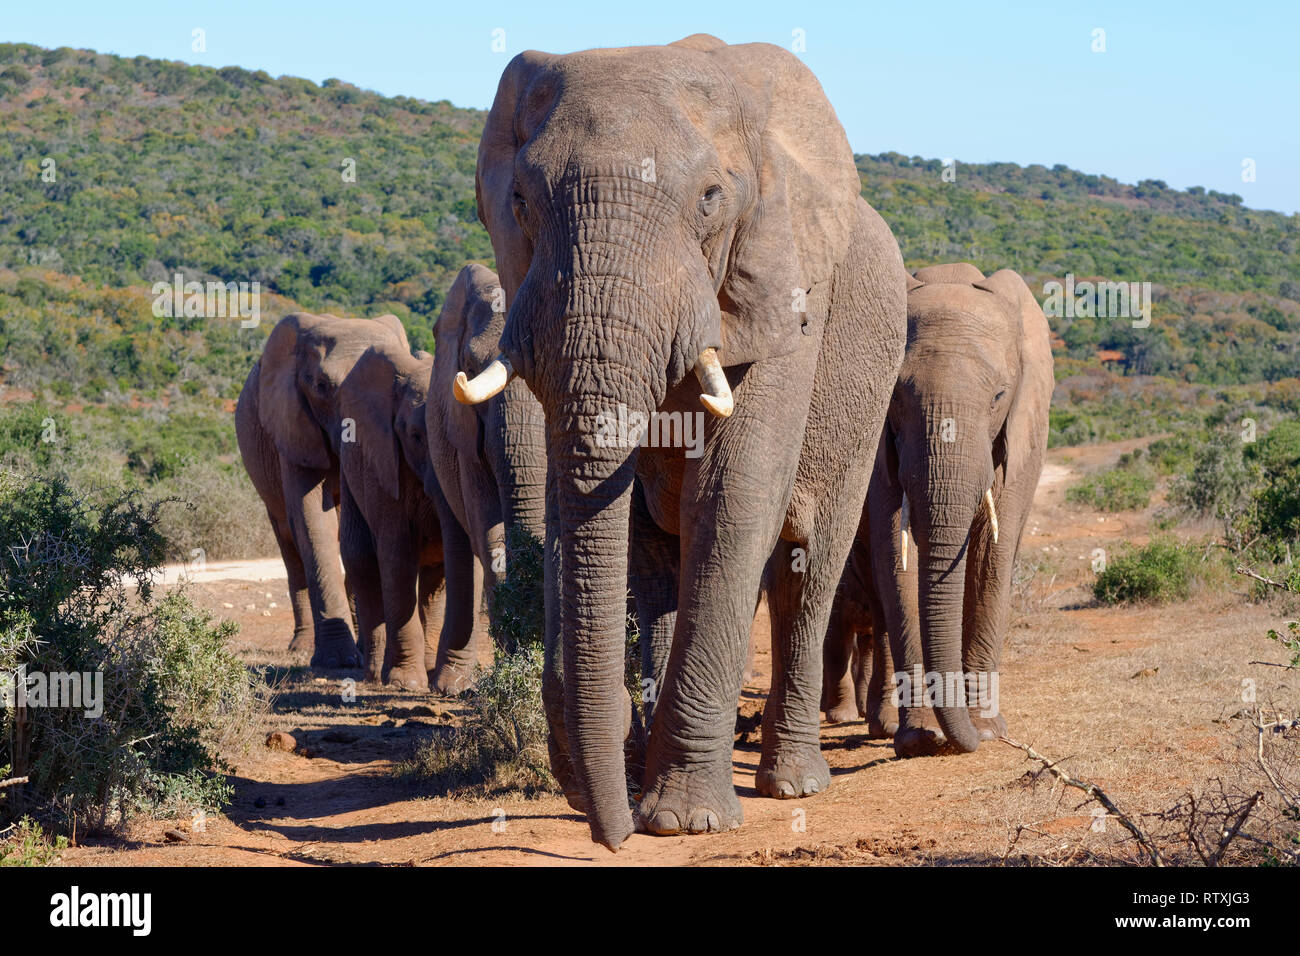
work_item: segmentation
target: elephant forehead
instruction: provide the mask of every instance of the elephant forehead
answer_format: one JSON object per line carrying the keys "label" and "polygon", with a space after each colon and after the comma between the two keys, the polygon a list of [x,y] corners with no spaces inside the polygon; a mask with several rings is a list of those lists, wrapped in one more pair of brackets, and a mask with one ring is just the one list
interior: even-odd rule
{"label": "elephant forehead", "polygon": [[711,58],[694,51],[654,47],[592,50],[553,58],[534,77],[521,101],[516,123],[521,140],[531,139],[544,128],[566,142],[600,140],[623,146],[655,145],[667,160],[674,148],[679,149],[733,119],[736,112],[735,88],[728,77]]}
{"label": "elephant forehead", "polygon": [[1015,315],[1011,305],[1000,296],[966,284],[935,284],[919,287],[907,295],[907,309],[909,328],[909,345],[913,336],[920,338],[929,335],[958,334],[977,335],[982,332],[1000,337],[1015,327]]}

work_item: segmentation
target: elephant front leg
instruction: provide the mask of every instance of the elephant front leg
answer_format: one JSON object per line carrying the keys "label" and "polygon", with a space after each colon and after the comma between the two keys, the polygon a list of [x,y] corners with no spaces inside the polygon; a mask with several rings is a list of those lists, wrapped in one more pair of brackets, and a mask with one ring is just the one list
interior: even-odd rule
{"label": "elephant front leg", "polygon": [[893,684],[892,680],[893,668],[889,644],[881,630],[877,627],[872,633],[858,635],[857,652],[854,662],[854,680],[859,711],[867,721],[869,738],[886,739],[894,737],[899,725],[898,710],[892,699]]}
{"label": "elephant front leg", "polygon": [[432,692],[454,697],[475,685],[478,647],[475,637],[482,577],[478,571],[468,535],[447,509],[439,508],[443,547],[445,582],[444,610],[436,652],[428,660],[433,666],[426,676]]}
{"label": "elephant front leg", "polygon": [[839,580],[832,565],[842,568],[849,544],[847,536],[833,554],[824,549],[826,542],[810,542],[806,547],[780,541],[768,566],[768,604],[772,622],[772,684],[764,710],[762,755],[755,783],[760,794],[785,800],[819,792],[830,786],[830,770],[819,749],[819,693],[822,685],[824,636],[830,616],[833,589]]}
{"label": "elephant front leg", "polygon": [[348,668],[361,666],[361,659],[350,625],[351,611],[345,595],[338,539],[338,514],[324,475],[300,469],[286,463],[282,468],[282,485],[284,489],[289,522],[306,577],[314,622],[314,648],[311,666],[326,668]]}
{"label": "elephant front leg", "polygon": [[997,543],[993,542],[986,513],[982,512],[972,528],[966,580],[963,631],[963,668],[966,674],[968,704],[971,720],[983,741],[1006,735],[1007,728],[1001,707],[1001,655],[1010,609],[1013,572],[1020,534],[1026,517],[1023,507],[1017,507],[1017,496],[1002,489],[999,518],[1004,528]]}
{"label": "elephant front leg", "polygon": [[384,681],[407,690],[426,691],[428,687],[425,653],[424,627],[420,620],[417,605],[417,586],[420,567],[417,550],[406,541],[386,547],[379,561],[388,638],[384,663]]}
{"label": "elephant front leg", "polygon": [[286,569],[288,591],[294,619],[294,630],[289,646],[290,652],[314,652],[314,627],[310,595],[308,590],[307,577],[287,519],[272,516],[267,510]]}
{"label": "elephant front leg", "polygon": [[381,681],[387,639],[379,565],[371,532],[346,484],[343,488],[340,509],[340,544],[343,561],[349,576],[359,583],[355,596],[358,624],[365,653],[366,680],[374,682]]}

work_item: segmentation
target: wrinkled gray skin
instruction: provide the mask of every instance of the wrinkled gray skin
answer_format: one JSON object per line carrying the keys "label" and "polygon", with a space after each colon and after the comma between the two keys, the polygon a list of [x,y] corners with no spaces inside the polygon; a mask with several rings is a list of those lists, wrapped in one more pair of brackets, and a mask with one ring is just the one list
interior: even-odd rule
{"label": "wrinkled gray skin", "polygon": [[[1048,409],[1054,382],[1048,325],[1021,276],[1005,269],[986,277],[974,266],[964,263],[921,268],[909,282],[907,351],[890,404],[868,498],[870,550],[896,671],[911,674],[998,674],[1015,558],[1040,474],[1048,434]],[[979,742],[1005,732],[1005,720],[984,702],[969,709],[961,682],[933,708],[901,706],[894,749],[901,756],[977,749]],[[905,492],[913,548],[906,573],[901,567],[900,516]],[[994,544],[985,495],[991,489],[1000,529]]]}
{"label": "wrinkled gray skin", "polygon": [[[815,79],[793,55],[768,44],[732,46],[700,34],[669,46],[516,56],[504,73],[481,141],[477,183],[479,213],[491,236],[509,309],[501,353],[542,404],[549,463],[546,506],[549,618],[558,618],[558,640],[548,640],[544,690],[559,776],[586,811],[594,840],[614,850],[633,832],[622,753],[632,714],[623,679],[625,587],[632,582],[656,697],[639,814],[641,825],[655,833],[718,831],[738,826],[743,816],[732,783],[732,733],[751,626],[762,584],[770,597],[774,669],[756,785],[767,796],[794,797],[824,789],[831,779],[818,742],[822,644],[833,595],[860,515],[873,453],[903,350],[905,275],[896,244],[879,216],[860,198],[856,169],[844,133]],[[633,449],[598,441],[597,415],[701,412],[701,387],[692,371],[707,348],[716,348],[734,395],[735,413],[723,420],[706,414],[703,457],[686,459],[683,447]],[[628,525],[638,541],[629,558]]]}
{"label": "wrinkled gray skin", "polygon": [[864,507],[860,524],[834,600],[823,651],[823,682],[822,708],[830,724],[847,723],[861,717],[867,720],[869,738],[891,738],[898,728],[898,711],[893,703],[892,658],[884,624],[883,610],[876,593],[871,562],[868,510]]}
{"label": "wrinkled gray skin", "polygon": [[[543,415],[539,405],[523,381],[512,381],[503,392],[483,404],[464,406],[452,398],[452,383],[459,370],[474,376],[496,356],[505,319],[505,299],[496,274],[480,264],[469,264],[458,274],[435,325],[435,353],[426,412],[430,459],[434,478],[480,566],[475,569],[489,597],[508,567],[504,529],[515,523],[539,542],[543,539],[546,456]],[[467,643],[445,642],[433,689],[453,693],[469,685],[483,632],[478,622]]]}
{"label": "wrinkled gray skin", "polygon": [[291,649],[311,651],[313,667],[360,667],[362,659],[352,634],[351,615],[340,565],[338,511],[340,417],[336,400],[339,387],[365,349],[377,344],[408,348],[404,330],[395,315],[383,315],[371,321],[295,312],[277,323],[243,387],[235,413],[236,432],[243,463],[265,505],[285,564],[295,623]]}
{"label": "wrinkled gray skin", "polygon": [[439,683],[438,665],[445,667],[447,646],[467,646],[476,616],[474,557],[465,534],[453,518],[436,482],[429,454],[425,410],[433,357],[423,351],[413,358],[405,348],[372,347],[363,354],[340,387],[338,402],[342,418],[354,422],[354,433],[340,447],[341,502],[340,543],[344,565],[353,589],[368,678],[419,692]]}

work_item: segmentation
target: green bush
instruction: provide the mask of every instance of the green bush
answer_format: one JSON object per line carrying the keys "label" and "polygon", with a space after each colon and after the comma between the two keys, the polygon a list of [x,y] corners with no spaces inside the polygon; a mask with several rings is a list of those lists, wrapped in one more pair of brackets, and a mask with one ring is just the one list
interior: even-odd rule
{"label": "green bush", "polygon": [[1139,457],[1123,456],[1114,468],[1087,476],[1066,491],[1066,500],[1072,503],[1108,512],[1139,510],[1148,506],[1154,487],[1154,479],[1149,468],[1142,463]]}
{"label": "green bush", "polygon": [[1093,588],[1096,599],[1105,604],[1136,603],[1167,603],[1188,598],[1195,581],[1221,577],[1222,569],[1217,566],[1203,567],[1203,548],[1166,538],[1159,538],[1138,549],[1130,549],[1114,557],[1098,576]]}
{"label": "green bush", "polygon": [[58,862],[60,855],[68,846],[68,838],[61,836],[51,837],[31,818],[23,816],[0,841],[0,867],[41,867],[50,866]]}
{"label": "green bush", "polygon": [[507,790],[520,790],[529,795],[554,791],[557,787],[550,772],[547,744],[547,722],[541,701],[543,647],[534,641],[509,654],[497,648],[492,668],[482,671],[470,699],[472,710],[465,723],[418,747],[412,757],[394,769],[399,777],[429,785],[438,795],[484,795]]}
{"label": "green bush", "polygon": [[229,798],[223,755],[251,743],[254,720],[265,704],[265,688],[227,647],[237,627],[231,622],[218,624],[176,590],[155,601],[151,582],[165,550],[157,525],[157,505],[144,505],[137,493],[127,493],[97,504],[71,489],[63,479],[0,474],[0,675],[16,702],[18,683],[32,675],[88,675],[83,685],[91,692],[76,705],[7,707],[0,711],[0,760],[14,776],[29,776],[29,784],[0,791],[0,816],[30,813],[66,829],[74,819],[94,829],[123,825],[135,812],[174,813],[198,807],[217,809]]}

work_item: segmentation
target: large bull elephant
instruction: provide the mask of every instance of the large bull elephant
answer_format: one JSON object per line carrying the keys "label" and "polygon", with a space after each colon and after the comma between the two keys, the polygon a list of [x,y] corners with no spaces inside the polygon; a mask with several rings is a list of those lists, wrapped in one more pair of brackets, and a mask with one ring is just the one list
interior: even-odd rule
{"label": "large bull elephant", "polygon": [[[999,669],[1015,560],[1038,480],[1047,443],[1049,403],[1055,382],[1047,321],[1021,277],[1006,268],[986,277],[975,267],[964,263],[923,268],[909,281],[907,350],[889,408],[868,497],[871,554],[902,703],[894,749],[903,757],[952,749],[969,752],[1006,729],[999,708]],[[907,557],[909,536],[916,542],[912,557]]]}
{"label": "large bull elephant", "polygon": [[[594,839],[614,850],[633,832],[622,749],[632,714],[623,679],[625,592],[632,576],[643,634],[672,634],[666,663],[647,662],[655,703],[639,817],[655,833],[714,831],[738,826],[743,816],[732,783],[732,730],[760,585],[766,587],[772,621],[774,670],[756,786],[767,796],[794,797],[824,789],[831,779],[818,742],[821,648],[832,598],[860,515],[873,453],[904,347],[906,274],[890,230],[863,199],[849,143],[816,79],[791,53],[767,44],[732,46],[699,34],[665,47],[596,50],[560,56],[525,51],[507,66],[485,126],[477,173],[479,212],[493,243],[508,308],[499,357],[459,386],[464,400],[484,400],[517,374],[542,403],[550,465],[546,502],[549,614],[558,618],[560,640],[548,641],[544,686],[558,775],[585,808]],[[697,456],[682,431],[698,422],[705,438]],[[637,541],[629,567],[628,525]],[[645,442],[642,421],[658,431]]]}
{"label": "large bull elephant", "polygon": [[367,676],[413,690],[427,690],[431,684],[452,692],[462,689],[472,661],[464,660],[478,612],[474,560],[467,536],[453,518],[433,474],[426,423],[426,402],[434,358],[426,352],[412,358],[408,349],[373,346],[362,355],[340,387],[338,401],[341,416],[353,426],[344,435],[340,451],[341,499],[341,546],[344,565],[353,586],[358,624],[367,652]]}
{"label": "large bull elephant", "polygon": [[[469,264],[457,275],[435,325],[435,353],[426,412],[430,456],[434,476],[458,525],[478,558],[483,588],[490,597],[508,569],[506,527],[516,526],[539,542],[544,536],[544,500],[547,463],[542,410],[525,384],[517,379],[480,404],[468,405],[455,400],[453,384],[464,369],[477,376],[496,356],[505,320],[505,296],[497,275],[480,264]],[[481,628],[463,649],[452,648],[434,689],[445,690],[468,682],[481,638]]]}
{"label": "large bull elephant", "polygon": [[338,540],[338,458],[341,424],[336,402],[338,388],[359,357],[372,345],[389,343],[406,349],[407,339],[398,317],[386,314],[371,321],[295,312],[276,323],[241,392],[234,419],[243,464],[265,505],[286,567],[295,626],[290,649],[310,651],[312,666],[355,667],[361,664],[342,576]]}

